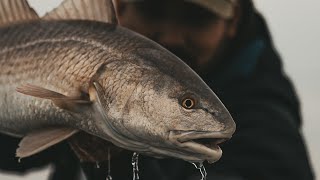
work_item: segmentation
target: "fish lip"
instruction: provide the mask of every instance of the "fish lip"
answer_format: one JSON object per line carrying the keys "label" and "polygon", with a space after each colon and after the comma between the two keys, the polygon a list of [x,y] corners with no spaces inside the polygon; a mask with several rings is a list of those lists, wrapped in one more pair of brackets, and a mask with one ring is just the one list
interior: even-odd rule
{"label": "fish lip", "polygon": [[[190,131],[172,130],[169,134],[169,141],[170,141],[174,144],[180,147],[185,151],[186,151],[190,152],[190,156],[195,156],[199,160],[194,160],[191,162],[201,162],[206,160],[210,163],[214,163],[220,159],[222,155],[222,151],[218,145],[219,144],[231,138],[232,134],[228,133],[220,132],[196,131]],[[213,141],[208,144],[203,143],[205,142],[201,142],[201,140],[209,140],[212,139],[212,140]]]}
{"label": "fish lip", "polygon": [[[188,131],[174,130],[169,132],[174,134],[173,135],[177,138],[178,141],[182,143],[188,141],[198,139],[209,138],[218,139],[222,139],[227,140],[231,138],[232,136],[231,134],[227,134],[223,132],[219,132],[201,131]],[[217,145],[218,144],[222,143],[224,141],[218,141]]]}

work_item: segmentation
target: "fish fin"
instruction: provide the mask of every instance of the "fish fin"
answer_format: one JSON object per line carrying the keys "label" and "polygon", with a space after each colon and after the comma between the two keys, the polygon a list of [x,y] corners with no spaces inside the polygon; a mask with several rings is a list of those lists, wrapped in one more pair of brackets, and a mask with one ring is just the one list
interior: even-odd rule
{"label": "fish fin", "polygon": [[43,18],[43,19],[50,20],[72,19],[81,20],[92,20],[111,23],[114,24],[118,24],[115,11],[112,0],[64,0],[58,7],[51,11],[46,14]]}
{"label": "fish fin", "polygon": [[64,95],[41,87],[29,84],[24,84],[24,85],[17,87],[16,90],[17,91],[23,94],[40,98],[49,99],[62,99],[68,97]]}
{"label": "fish fin", "polygon": [[89,88],[89,93],[90,99],[92,102],[96,102],[103,107],[107,107],[105,103],[104,105],[104,101],[101,100],[102,97],[104,97],[104,92],[101,86],[98,82],[94,81],[93,82],[92,80],[91,85]]}
{"label": "fish fin", "polygon": [[82,131],[68,139],[68,142],[71,148],[74,152],[81,162],[97,162],[106,161],[112,157],[118,156],[123,150],[123,149],[118,147],[114,145],[110,142],[106,140],[96,136],[91,135],[83,131]]}
{"label": "fish fin", "polygon": [[24,158],[38,153],[70,137],[79,131],[79,130],[72,129],[68,128],[50,128],[52,129],[48,129],[36,131],[31,133],[26,136],[20,141],[18,149],[16,151],[16,156],[20,158]]}
{"label": "fish fin", "polygon": [[16,91],[21,93],[27,95],[40,98],[52,100],[54,104],[60,108],[75,112],[82,112],[87,105],[91,104],[91,101],[84,97],[78,96],[72,97],[66,96],[57,92],[53,91],[37,86],[29,84],[25,84],[16,88]]}
{"label": "fish fin", "polygon": [[0,27],[21,22],[39,19],[39,17],[35,11],[30,7],[27,1],[28,0],[0,0]]}

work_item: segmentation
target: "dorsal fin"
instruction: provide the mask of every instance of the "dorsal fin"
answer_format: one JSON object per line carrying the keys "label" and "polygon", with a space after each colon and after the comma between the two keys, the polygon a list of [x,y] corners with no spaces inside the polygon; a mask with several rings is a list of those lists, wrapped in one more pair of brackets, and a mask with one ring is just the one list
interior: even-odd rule
{"label": "dorsal fin", "polygon": [[13,24],[26,21],[34,20],[39,18],[37,14],[29,5],[26,0],[0,0],[0,27],[3,26],[10,25],[8,24]]}
{"label": "dorsal fin", "polygon": [[43,18],[43,19],[50,20],[72,19],[85,20],[91,20],[111,23],[116,24],[118,24],[112,0],[64,0],[59,6],[50,12],[47,13]]}

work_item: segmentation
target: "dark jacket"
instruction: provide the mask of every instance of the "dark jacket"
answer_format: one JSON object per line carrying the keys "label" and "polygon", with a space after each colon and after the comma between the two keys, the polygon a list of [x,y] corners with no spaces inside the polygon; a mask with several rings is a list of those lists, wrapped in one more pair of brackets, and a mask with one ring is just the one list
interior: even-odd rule
{"label": "dark jacket", "polygon": [[[239,43],[233,48],[232,56],[226,57],[226,60],[217,67],[200,74],[205,81],[215,92],[229,110],[238,126],[233,138],[222,145],[223,155],[220,161],[212,165],[205,164],[208,174],[208,179],[225,180],[239,180],[244,179],[257,180],[312,180],[313,176],[303,139],[300,132],[301,125],[300,106],[294,88],[283,71],[281,61],[274,48],[264,21],[258,14],[254,14],[242,38],[238,39]],[[13,171],[25,171],[33,167],[39,167],[53,161],[57,168],[51,179],[55,180],[68,179],[76,179],[78,164],[77,160],[65,144],[60,145],[54,149],[42,153],[30,159],[24,160],[22,164],[17,163],[17,159],[13,158],[17,140],[1,135],[0,142],[7,147],[0,149],[0,168]],[[150,157],[140,156],[140,176],[142,180],[198,180],[200,173],[191,164],[180,160],[170,159],[158,160]],[[111,161],[111,173],[114,180],[132,179],[131,158],[132,152],[124,152],[121,157]],[[81,163],[82,167],[89,180],[105,179],[107,172],[107,163],[103,161],[98,169],[95,164]]]}

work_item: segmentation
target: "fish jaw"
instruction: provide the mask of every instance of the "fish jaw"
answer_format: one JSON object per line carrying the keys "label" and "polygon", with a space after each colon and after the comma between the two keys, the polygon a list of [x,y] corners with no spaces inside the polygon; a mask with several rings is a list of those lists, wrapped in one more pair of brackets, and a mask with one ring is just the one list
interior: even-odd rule
{"label": "fish jaw", "polygon": [[220,159],[222,155],[222,151],[219,144],[231,138],[233,133],[219,132],[210,132],[192,131],[188,131],[172,130],[169,134],[169,141],[173,144],[179,149],[180,148],[184,160],[191,162],[202,162],[206,160],[210,163],[214,163]]}

